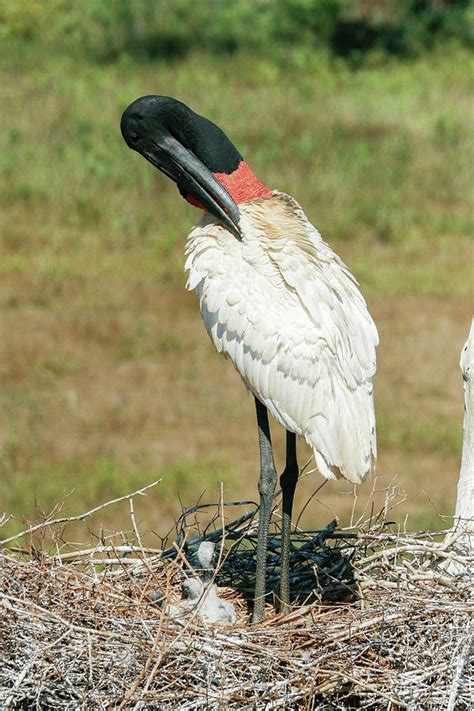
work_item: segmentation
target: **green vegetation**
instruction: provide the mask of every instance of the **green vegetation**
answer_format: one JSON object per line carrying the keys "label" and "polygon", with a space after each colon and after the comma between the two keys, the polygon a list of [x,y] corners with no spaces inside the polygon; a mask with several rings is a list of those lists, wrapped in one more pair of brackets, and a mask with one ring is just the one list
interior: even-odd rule
{"label": "green vegetation", "polygon": [[[208,53],[188,47],[184,55],[171,61],[143,61],[125,42],[101,65],[91,44],[79,58],[78,39],[69,53],[37,36],[47,4],[32,1],[16,5],[38,19],[30,27],[16,28],[9,9],[9,49],[0,56],[0,102],[3,130],[0,136],[0,299],[2,331],[0,440],[2,445],[1,508],[19,517],[7,526],[16,529],[35,504],[46,511],[74,489],[64,508],[72,513],[163,476],[161,488],[142,504],[141,514],[148,527],[164,531],[179,510],[178,491],[184,504],[193,504],[204,489],[209,500],[218,500],[219,481],[225,481],[227,499],[250,498],[256,494],[256,450],[252,403],[229,364],[217,357],[201,326],[194,298],[184,292],[183,240],[197,214],[181,200],[173,185],[125,148],[118,127],[122,109],[135,97],[152,92],[174,95],[223,126],[263,181],[295,196],[314,223],[358,277],[382,335],[376,396],[379,422],[379,474],[396,474],[413,499],[399,510],[415,514],[413,521],[441,525],[433,510],[450,515],[459,461],[462,409],[457,360],[468,325],[472,287],[470,111],[472,55],[454,39],[403,63],[374,47],[359,70],[311,40],[290,49],[283,40],[268,53],[243,47],[232,52]],[[333,486],[324,503],[343,518],[353,505],[342,485]],[[147,4],[91,2],[81,6],[87,14],[109,7],[134,10]],[[322,507],[308,510],[306,521],[314,524],[328,515]],[[315,485],[314,476],[301,485],[299,506]],[[90,42],[111,49],[93,25]],[[295,1],[280,5],[300,9],[312,3]],[[245,3],[226,4],[228,12],[242,10]],[[282,433],[275,434],[277,453],[282,454]],[[416,494],[424,488],[434,506]],[[79,24],[78,9],[67,21]],[[58,1],[50,7],[65,8],[69,3]]]}
{"label": "green vegetation", "polygon": [[124,55],[150,59],[183,57],[192,50],[203,49],[215,55],[245,50],[266,55],[271,47],[288,50],[291,46],[325,49],[332,55],[345,57],[352,63],[358,64],[368,55],[377,52],[399,56],[413,56],[447,39],[472,47],[474,36],[469,21],[474,18],[470,0],[411,0],[366,2],[362,0],[221,0],[194,2],[186,0],[88,0],[80,4],[72,0],[25,0],[16,3],[0,0],[0,20],[4,38],[24,40],[76,52],[98,61],[113,61]]}
{"label": "green vegetation", "polygon": [[[2,198],[19,217],[27,204],[36,219],[33,235],[27,220],[12,220],[12,212],[2,211],[2,237],[7,253],[1,269],[29,275],[32,239],[41,248],[32,278],[53,290],[56,280],[76,280],[110,271],[132,278],[130,261],[124,260],[121,252],[140,243],[140,277],[155,278],[157,267],[167,279],[176,278],[182,269],[180,254],[171,266],[175,246],[187,231],[190,212],[178,202],[173,185],[159,181],[162,197],[156,205],[157,176],[146,165],[125,153],[116,124],[129,99],[151,90],[175,94],[225,126],[237,145],[270,185],[279,185],[296,196],[329,240],[377,245],[394,253],[375,270],[362,258],[357,266],[376,291],[431,293],[466,292],[470,280],[459,278],[452,284],[449,270],[439,271],[420,257],[434,240],[437,254],[449,267],[454,233],[459,250],[468,246],[471,213],[468,198],[470,167],[468,110],[471,56],[458,51],[447,63],[443,52],[407,65],[389,64],[355,73],[341,65],[334,70],[322,56],[315,56],[302,67],[292,64],[282,67],[264,59],[257,61],[247,55],[217,60],[201,54],[175,64],[141,65],[129,60],[105,68],[84,64],[76,74],[76,60],[56,56],[24,69],[4,60],[5,81],[1,90],[7,128],[1,136]],[[107,260],[90,260],[88,248],[108,247]],[[6,106],[16,106],[14,120]],[[250,120],[258,106],[258,123]],[[398,268],[397,279],[391,278],[394,267]],[[419,272],[413,280],[411,269]]]}

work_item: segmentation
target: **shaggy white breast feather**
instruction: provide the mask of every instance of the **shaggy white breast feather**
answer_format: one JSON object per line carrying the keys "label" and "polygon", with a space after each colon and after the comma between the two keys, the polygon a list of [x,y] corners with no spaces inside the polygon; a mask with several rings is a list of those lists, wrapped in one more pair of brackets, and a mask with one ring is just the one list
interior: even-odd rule
{"label": "shaggy white breast feather", "polygon": [[342,477],[359,484],[369,473],[376,450],[373,380],[376,368],[375,349],[378,343],[378,334],[356,282],[346,267],[309,222],[297,202],[283,193],[275,193],[272,197],[260,198],[240,204],[242,243],[207,213],[188,236],[186,268],[189,272],[187,287],[196,291],[204,324],[216,348],[232,361],[248,388],[285,428],[304,437],[313,449],[319,471],[327,478]]}

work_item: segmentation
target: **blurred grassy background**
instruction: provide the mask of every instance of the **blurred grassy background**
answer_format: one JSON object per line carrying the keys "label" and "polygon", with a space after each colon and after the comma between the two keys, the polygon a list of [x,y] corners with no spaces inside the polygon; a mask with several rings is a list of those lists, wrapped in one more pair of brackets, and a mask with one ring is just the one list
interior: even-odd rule
{"label": "blurred grassy background", "polygon": [[[175,95],[223,127],[266,185],[291,193],[358,278],[381,335],[376,393],[379,450],[378,489],[393,478],[409,495],[393,514],[399,522],[410,512],[410,526],[443,526],[439,514],[452,514],[460,456],[462,420],[462,387],[458,364],[472,309],[472,52],[468,28],[473,9],[466,2],[359,2],[296,0],[277,2],[160,2],[105,0],[0,3],[0,96],[1,380],[0,435],[1,453],[0,508],[16,516],[2,531],[17,530],[24,519],[35,520],[67,496],[63,511],[71,514],[162,477],[161,487],[139,505],[144,528],[164,533],[184,504],[192,506],[203,491],[205,500],[216,501],[222,480],[227,500],[257,497],[258,458],[253,403],[232,367],[215,353],[201,323],[194,295],[184,291],[183,242],[198,214],[180,198],[173,184],[126,148],[119,131],[120,114],[128,103],[144,93]],[[331,482],[306,511],[303,524],[317,526],[335,513],[347,524],[353,501],[351,489]],[[104,511],[99,520],[105,526],[126,527],[126,510]],[[316,473],[300,483],[297,510],[321,481]],[[283,461],[283,433],[274,427],[278,463]],[[359,501],[369,498],[373,481],[359,489]],[[301,444],[301,462],[310,452]]]}

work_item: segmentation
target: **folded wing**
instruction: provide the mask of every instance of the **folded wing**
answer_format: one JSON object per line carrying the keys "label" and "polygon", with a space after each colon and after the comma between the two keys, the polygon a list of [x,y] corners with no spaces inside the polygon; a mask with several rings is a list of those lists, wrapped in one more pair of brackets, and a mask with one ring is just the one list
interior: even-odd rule
{"label": "folded wing", "polygon": [[324,477],[341,476],[358,484],[367,476],[376,453],[375,419],[373,400],[373,379],[376,367],[375,348],[378,342],[377,331],[354,279],[342,262],[322,240],[318,232],[308,221],[298,204],[286,195],[278,193],[273,197],[241,204],[243,243],[239,243],[208,216],[190,235],[186,268],[190,271],[188,287],[196,289],[205,326],[216,348],[231,360],[251,392],[262,401],[277,420],[286,428],[304,437],[314,450],[317,466]]}

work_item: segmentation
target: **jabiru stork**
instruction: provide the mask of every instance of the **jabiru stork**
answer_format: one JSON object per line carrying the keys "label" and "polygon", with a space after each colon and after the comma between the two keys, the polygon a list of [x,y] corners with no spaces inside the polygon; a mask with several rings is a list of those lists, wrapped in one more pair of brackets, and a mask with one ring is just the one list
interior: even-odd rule
{"label": "jabiru stork", "polygon": [[328,479],[342,477],[356,484],[366,479],[376,455],[376,440],[373,387],[376,364],[377,331],[355,279],[341,260],[322,239],[294,198],[262,185],[227,135],[215,124],[172,97],[150,95],[134,100],[122,114],[121,129],[125,142],[176,183],[183,198],[205,211],[187,239],[185,268],[189,273],[187,288],[197,293],[203,322],[217,350],[230,359],[255,399],[260,457],[260,512],[257,545],[255,601],[252,620],[258,623],[264,614],[268,530],[277,479],[267,411],[286,429],[286,465],[280,479],[282,491],[282,525],[281,602],[283,611],[288,611],[290,539],[292,505],[299,472],[296,453],[296,435],[304,437],[313,450],[319,472]]}

